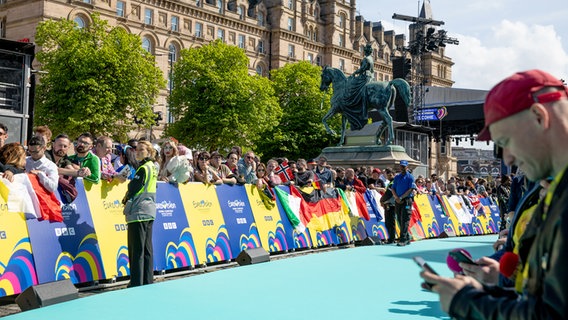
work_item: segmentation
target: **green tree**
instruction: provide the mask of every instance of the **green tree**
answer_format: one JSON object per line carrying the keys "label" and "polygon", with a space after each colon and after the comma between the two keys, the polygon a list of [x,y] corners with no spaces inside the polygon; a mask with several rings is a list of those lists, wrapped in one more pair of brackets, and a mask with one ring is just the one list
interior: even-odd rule
{"label": "green tree", "polygon": [[110,28],[106,20],[101,20],[97,14],[92,14],[92,24],[82,29],[77,27],[73,21],[67,20],[41,22],[37,29],[36,40],[41,49],[37,56],[41,69],[47,73],[41,76],[37,92],[37,106],[34,119],[35,123],[49,126],[54,133],[65,132],[72,136],[78,136],[81,132],[89,131],[94,134],[107,134],[116,138],[123,137],[133,128],[134,116],[143,122],[147,127],[153,124],[155,117],[152,108],[160,89],[165,88],[165,80],[161,71],[155,64],[155,57],[142,48],[140,37],[129,33],[120,27]]}
{"label": "green tree", "polygon": [[198,149],[215,149],[226,150],[235,145],[247,148],[254,148],[256,142],[264,131],[278,124],[281,112],[269,80],[259,76],[248,75],[248,59],[241,48],[229,46],[218,40],[204,46],[181,51],[180,58],[173,67],[173,89],[169,100],[170,110],[176,121],[167,127],[167,134],[174,136],[188,146]]}
{"label": "green tree", "polygon": [[[264,158],[277,157],[286,157],[290,159],[309,158],[317,156],[323,148],[328,147],[333,143],[337,143],[338,139],[327,134],[322,123],[322,118],[330,108],[330,101],[331,95],[320,91],[319,87],[321,79],[321,68],[304,61],[288,64],[281,68],[272,71],[272,81],[276,96],[283,111],[283,115],[278,126],[272,128],[264,133],[258,144],[258,151],[263,154]],[[340,117],[334,117],[330,123],[334,129],[340,127]]]}

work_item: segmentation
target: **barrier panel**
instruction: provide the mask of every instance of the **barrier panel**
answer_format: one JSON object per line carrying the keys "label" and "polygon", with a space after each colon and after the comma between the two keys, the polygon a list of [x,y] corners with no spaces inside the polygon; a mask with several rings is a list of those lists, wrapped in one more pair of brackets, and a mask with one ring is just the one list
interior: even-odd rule
{"label": "barrier panel", "polygon": [[[458,234],[455,226],[450,214],[445,206],[442,198],[438,195],[427,195],[429,202],[430,200],[431,207],[437,222],[437,226],[441,233],[446,232],[450,234]],[[433,223],[433,228],[437,227]]]}
{"label": "barrier panel", "polygon": [[185,208],[182,202],[179,188],[171,184],[163,182],[158,182],[156,198],[156,218],[153,225],[153,248],[154,270],[172,270],[187,267],[192,267],[198,264],[198,257],[193,235],[190,230]]}
{"label": "barrier panel", "polygon": [[120,183],[114,179],[111,183],[106,181],[96,184],[83,180],[84,189],[86,190],[86,199],[88,202],[96,235],[100,249],[105,279],[111,279],[117,277],[124,277],[130,275],[127,242],[127,224],[124,219],[122,200],[127,192],[127,183]]}
{"label": "barrier panel", "polygon": [[257,226],[260,237],[260,242],[265,250],[272,253],[277,252],[287,251],[292,248],[287,242],[284,229],[282,222],[282,217],[276,205],[276,201],[268,201],[267,196],[263,194],[255,185],[245,185],[246,194],[251,207],[252,213]]}
{"label": "barrier panel", "polygon": [[82,178],[75,182],[78,194],[76,199],[70,204],[62,205],[63,222],[40,221],[35,219],[26,220],[31,244],[33,248],[33,254],[39,283],[45,283],[59,280],[70,279],[74,284],[106,279],[105,269],[103,267],[101,252],[85,191]]}
{"label": "barrier panel", "polygon": [[217,196],[229,235],[231,251],[235,257],[243,250],[248,249],[261,247],[261,241],[258,229],[249,201],[245,187],[240,185],[220,185],[215,187]]}
{"label": "barrier panel", "polygon": [[[425,237],[430,238],[438,237],[444,230],[441,228],[437,218],[434,212],[434,206],[439,204],[436,197],[431,195],[425,194],[418,194],[414,199],[422,220],[421,223]],[[433,204],[431,198],[436,198],[436,203]]]}
{"label": "barrier panel", "polygon": [[199,264],[228,261],[236,257],[238,253],[232,254],[229,235],[221,210],[214,185],[205,185],[201,183],[188,183],[179,185],[179,191],[189,226],[189,230],[192,234],[195,245],[196,254],[199,260]]}
{"label": "barrier panel", "polygon": [[26,226],[26,221],[23,213],[18,213],[8,212],[6,202],[1,196],[0,199],[0,297],[22,293],[28,287],[38,284],[32,249]]}
{"label": "barrier panel", "polygon": [[[204,264],[233,260],[243,249],[263,247],[271,253],[346,243],[372,236],[387,239],[387,232],[384,223],[384,209],[377,204],[380,194],[369,191],[365,198],[370,221],[349,213],[346,202],[341,197],[335,198],[320,194],[325,201],[319,204],[331,212],[312,214],[306,229],[301,233],[293,227],[279,199],[267,201],[255,186],[204,185],[200,183],[190,183],[177,186],[159,181],[157,189],[157,215],[154,224],[154,270],[172,270]],[[105,182],[96,185],[77,179],[78,196],[73,203],[62,206],[63,222],[40,221],[35,219],[26,220],[23,213],[9,212],[4,195],[8,194],[7,187],[0,183],[0,297],[20,293],[30,286],[68,278],[75,284],[129,276],[129,266],[126,233],[127,229],[121,201],[127,191],[127,183]],[[459,196],[417,195],[410,230],[415,239],[436,237],[445,231],[454,231],[456,235],[497,233],[499,221],[499,207],[490,199],[463,198]],[[279,186],[281,190],[290,193],[289,187]]]}

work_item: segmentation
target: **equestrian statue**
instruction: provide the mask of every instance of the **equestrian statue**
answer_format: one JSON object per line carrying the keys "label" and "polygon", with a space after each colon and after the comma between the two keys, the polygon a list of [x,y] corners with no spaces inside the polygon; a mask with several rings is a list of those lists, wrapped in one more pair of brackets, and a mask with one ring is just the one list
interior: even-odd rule
{"label": "equestrian statue", "polygon": [[[360,67],[351,76],[346,77],[341,70],[325,66],[322,71],[320,90],[325,92],[333,82],[333,95],[331,99],[331,108],[323,118],[322,121],[328,133],[333,135],[337,134],[327,125],[327,120],[339,112],[342,116],[342,128],[339,146],[344,145],[347,122],[349,122],[351,130],[361,130],[368,122],[368,111],[376,109],[384,121],[377,133],[376,144],[391,145],[394,138],[392,118],[388,110],[393,105],[398,94],[404,102],[407,109],[409,105],[411,96],[409,84],[403,79],[398,78],[388,82],[376,81],[372,79],[374,74],[371,44],[367,44],[364,50],[365,54]],[[386,132],[386,137],[381,142],[381,137]]]}

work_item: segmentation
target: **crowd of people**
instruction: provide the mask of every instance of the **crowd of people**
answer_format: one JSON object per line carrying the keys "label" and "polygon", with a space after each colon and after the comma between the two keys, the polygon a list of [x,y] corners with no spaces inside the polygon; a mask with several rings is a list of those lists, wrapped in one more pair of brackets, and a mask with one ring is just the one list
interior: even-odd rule
{"label": "crowd of people", "polygon": [[[20,143],[6,143],[8,128],[0,123],[0,170],[9,182],[19,173],[36,175],[41,187],[50,192],[60,191],[63,202],[73,200],[73,178],[80,177],[92,183],[98,183],[102,180],[128,182],[128,190],[123,200],[125,217],[128,224],[128,243],[131,268],[131,286],[152,283],[152,225],[155,215],[156,181],[172,183],[201,182],[205,184],[251,184],[268,191],[278,185],[313,186],[320,189],[335,188],[362,193],[369,189],[378,191],[383,195],[380,201],[385,208],[387,232],[393,236],[386,241],[393,244],[395,221],[402,227],[397,244],[402,247],[411,243],[407,228],[413,199],[418,194],[441,194],[449,196],[490,197],[498,203],[502,215],[501,238],[495,243],[496,255],[475,260],[476,264],[460,262],[463,272],[450,279],[425,270],[420,273],[427,285],[422,286],[439,294],[442,308],[455,319],[562,319],[567,312],[568,288],[564,285],[568,280],[563,265],[568,231],[566,201],[568,155],[561,146],[568,137],[568,89],[563,82],[538,69],[518,73],[502,81],[489,92],[484,107],[486,127],[479,135],[480,140],[493,139],[506,165],[519,167],[522,171],[496,178],[452,177],[445,180],[435,174],[426,177],[421,175],[413,176],[406,161],[401,160],[399,168],[376,168],[369,166],[354,168],[331,167],[324,156],[312,160],[276,158],[264,162],[252,151],[242,152],[241,148],[233,147],[225,156],[218,151],[191,151],[170,137],[158,146],[145,140],[131,140],[115,149],[112,139],[104,136],[96,138],[89,133],[81,134],[73,143],[66,134],[59,134],[52,140],[52,132],[45,126],[36,127],[26,149]],[[503,272],[503,266],[513,260],[512,272]]]}

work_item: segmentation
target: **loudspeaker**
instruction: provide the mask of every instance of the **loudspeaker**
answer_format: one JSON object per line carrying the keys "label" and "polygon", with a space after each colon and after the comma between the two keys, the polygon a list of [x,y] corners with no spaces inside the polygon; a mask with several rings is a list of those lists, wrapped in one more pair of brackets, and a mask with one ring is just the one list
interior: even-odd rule
{"label": "loudspeaker", "polygon": [[240,252],[236,259],[236,261],[240,266],[244,265],[248,265],[258,263],[266,262],[270,261],[270,257],[268,252],[262,247],[247,249]]}
{"label": "loudspeaker", "polygon": [[70,280],[66,279],[67,280],[56,281],[29,287],[21,293],[18,296],[15,300],[22,311],[30,310],[71,300],[78,298],[78,291]]}
{"label": "loudspeaker", "polygon": [[360,241],[356,241],[355,244],[357,246],[362,246],[377,245],[381,245],[382,243],[382,241],[380,237],[378,236],[369,236],[364,239]]}
{"label": "loudspeaker", "polygon": [[455,237],[456,235],[454,231],[453,230],[447,231],[448,230],[444,231],[438,236],[438,238],[442,238]]}

